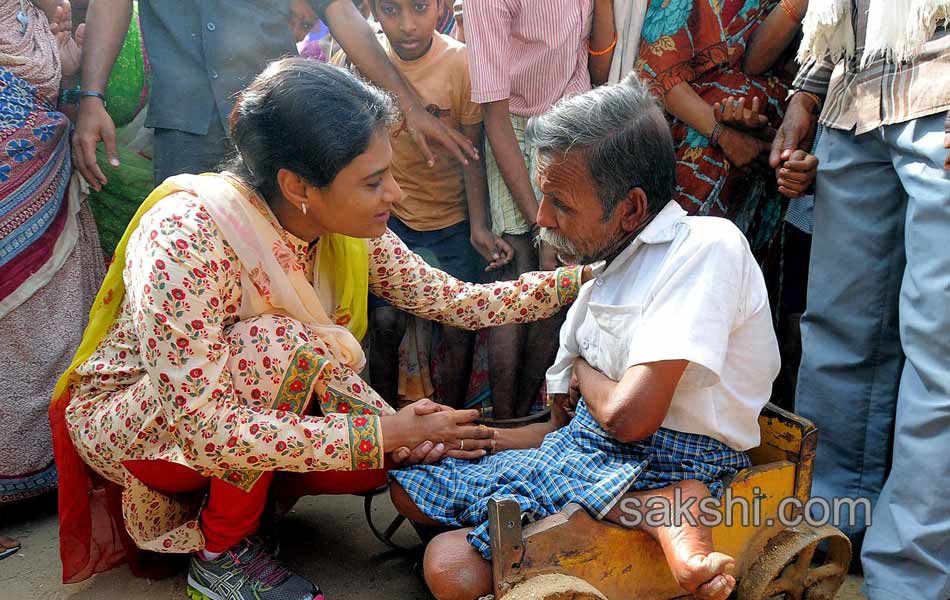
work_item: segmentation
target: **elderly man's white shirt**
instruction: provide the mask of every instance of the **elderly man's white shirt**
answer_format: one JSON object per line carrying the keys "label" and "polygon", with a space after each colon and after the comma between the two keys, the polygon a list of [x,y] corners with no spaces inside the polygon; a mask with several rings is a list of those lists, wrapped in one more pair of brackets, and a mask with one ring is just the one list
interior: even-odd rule
{"label": "elderly man's white shirt", "polygon": [[690,217],[672,200],[619,256],[606,267],[595,268],[596,278],[584,284],[561,329],[559,351],[554,365],[547,372],[548,393],[568,393],[574,360],[579,356],[612,380],[619,381],[631,366],[666,360],[686,360],[690,362],[677,388],[662,426],[673,430],[710,436],[740,451],[759,445],[758,415],[770,397],[773,382],[779,371],[780,359],[763,276],[740,229],[727,220],[714,217]]}

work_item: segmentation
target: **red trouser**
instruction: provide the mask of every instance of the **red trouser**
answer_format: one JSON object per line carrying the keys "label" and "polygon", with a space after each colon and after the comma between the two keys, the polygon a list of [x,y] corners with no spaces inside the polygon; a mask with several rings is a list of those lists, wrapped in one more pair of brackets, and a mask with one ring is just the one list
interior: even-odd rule
{"label": "red trouser", "polygon": [[362,471],[320,471],[304,473],[265,472],[248,493],[223,480],[203,477],[192,469],[172,462],[157,460],[135,460],[122,463],[130,473],[147,486],[166,495],[194,492],[208,489],[208,501],[201,513],[200,524],[208,552],[222,552],[257,531],[271,485],[276,475],[277,481],[273,491],[279,498],[294,500],[307,495],[336,494],[356,494],[370,491],[383,485],[387,482],[386,469]]}

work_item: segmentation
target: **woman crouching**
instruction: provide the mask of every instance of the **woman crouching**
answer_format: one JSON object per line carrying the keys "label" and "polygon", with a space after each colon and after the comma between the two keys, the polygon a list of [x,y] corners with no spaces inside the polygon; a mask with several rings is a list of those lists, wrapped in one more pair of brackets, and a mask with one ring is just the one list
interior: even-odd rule
{"label": "woman crouching", "polygon": [[365,362],[359,341],[366,329],[367,291],[418,316],[469,329],[548,317],[576,296],[583,272],[577,267],[524,275],[518,281],[468,285],[428,266],[386,228],[391,207],[402,195],[390,172],[391,151],[387,129],[394,115],[389,97],[345,71],[303,58],[273,62],[243,93],[232,114],[231,136],[239,154],[230,172],[169,178],[150,195],[128,228],[95,305],[81,349],[58,387],[51,413],[61,476],[61,539],[65,581],[76,581],[122,561],[112,531],[96,513],[99,495],[90,493],[89,466],[97,475],[123,487],[122,517],[115,520],[142,550],[191,554],[188,582],[191,596],[213,600],[246,598],[319,599],[320,589],[275,561],[265,536],[256,535],[268,495],[288,502],[311,493],[355,493],[385,484],[385,463],[433,461],[446,454],[463,458],[480,458],[492,444],[491,430],[473,424],[478,411],[455,411],[425,400],[395,413],[357,374]]}

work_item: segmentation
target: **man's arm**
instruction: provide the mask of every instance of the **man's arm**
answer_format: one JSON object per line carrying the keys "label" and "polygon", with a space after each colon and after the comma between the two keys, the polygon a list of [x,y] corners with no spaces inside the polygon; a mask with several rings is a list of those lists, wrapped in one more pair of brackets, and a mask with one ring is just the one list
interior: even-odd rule
{"label": "man's arm", "polygon": [[478,161],[478,152],[468,139],[459,132],[448,128],[424,109],[417,95],[388,59],[369,25],[350,0],[330,0],[325,9],[323,17],[335,40],[339,42],[350,59],[363,75],[376,84],[390,91],[396,96],[405,118],[408,131],[430,166],[434,164],[434,156],[426,141],[433,141],[449,150],[461,164],[466,164],[469,157]]}
{"label": "man's arm", "polygon": [[821,108],[820,102],[826,95],[831,75],[835,66],[828,58],[822,59],[811,59],[805,62],[797,75],[793,86],[796,91],[789,101],[783,121],[773,141],[769,161],[771,168],[776,169],[785,161],[789,160],[793,152],[800,150],[810,152]]}
{"label": "man's arm", "polygon": [[[485,271],[495,270],[509,263],[513,257],[514,251],[510,245],[491,231],[488,207],[488,197],[486,175],[484,162],[480,161],[462,165],[464,185],[469,218],[471,243],[477,252],[489,263]],[[477,147],[481,145],[482,124],[461,125],[462,133]]]}
{"label": "man's arm", "polygon": [[648,437],[658,430],[667,414],[676,388],[688,364],[688,360],[666,360],[629,367],[619,382],[613,381],[592,367],[584,359],[578,359],[575,364],[575,371],[582,395],[591,414],[611,437],[622,443],[629,443]]}
{"label": "man's arm", "polygon": [[517,207],[529,224],[535,224],[538,208],[538,204],[527,168],[511,122],[509,110],[509,101],[506,99],[483,104],[485,131],[497,164],[507,187],[510,191]]}
{"label": "man's arm", "polygon": [[[82,90],[104,93],[113,65],[126,36],[132,13],[132,0],[91,0],[88,6],[82,56]],[[115,135],[115,126],[101,99],[94,97],[83,97],[80,101],[80,107],[72,143],[74,165],[87,182],[97,191],[108,181],[96,162],[96,146],[101,140],[104,144],[111,165],[119,166]]]}
{"label": "man's arm", "polygon": [[588,51],[588,66],[592,85],[597,86],[606,83],[609,77],[612,61],[615,51],[618,33],[616,29],[613,0],[596,0],[593,6],[593,22],[590,37],[587,45]]}

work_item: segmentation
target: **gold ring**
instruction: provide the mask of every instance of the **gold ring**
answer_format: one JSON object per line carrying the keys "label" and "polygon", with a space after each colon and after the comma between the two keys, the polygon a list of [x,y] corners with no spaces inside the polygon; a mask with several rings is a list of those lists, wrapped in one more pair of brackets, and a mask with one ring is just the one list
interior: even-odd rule
{"label": "gold ring", "polygon": [[464,440],[460,440],[460,445],[459,449],[460,451],[464,451]]}

